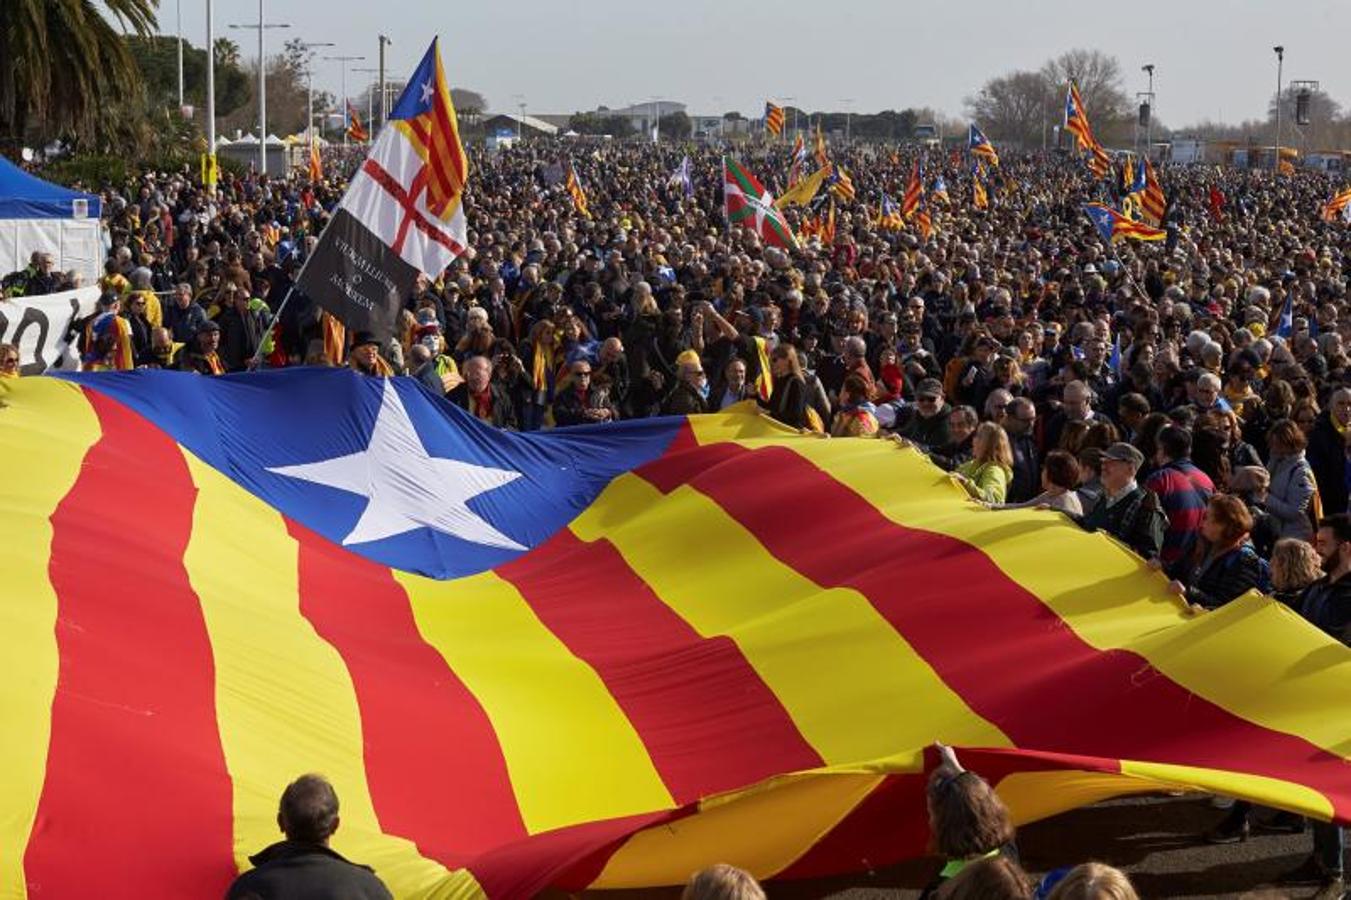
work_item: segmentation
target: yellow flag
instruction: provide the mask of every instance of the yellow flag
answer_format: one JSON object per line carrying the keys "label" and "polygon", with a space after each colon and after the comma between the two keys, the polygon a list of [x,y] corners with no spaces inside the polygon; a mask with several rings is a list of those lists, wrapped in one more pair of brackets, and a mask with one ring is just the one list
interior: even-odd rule
{"label": "yellow flag", "polygon": [[218,179],[217,160],[214,154],[203,153],[200,158],[201,178],[202,182],[210,189],[214,189]]}
{"label": "yellow flag", "polygon": [[821,167],[810,175],[800,180],[775,201],[775,208],[782,209],[795,205],[804,206],[811,201],[822,185],[828,173],[828,167]]}

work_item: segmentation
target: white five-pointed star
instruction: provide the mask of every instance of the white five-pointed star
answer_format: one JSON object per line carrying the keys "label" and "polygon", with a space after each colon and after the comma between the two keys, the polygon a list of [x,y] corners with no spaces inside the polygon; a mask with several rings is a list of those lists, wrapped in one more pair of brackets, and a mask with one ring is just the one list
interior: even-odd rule
{"label": "white five-pointed star", "polygon": [[421,103],[425,104],[429,102],[433,94],[433,89],[430,80],[427,80],[421,87]]}
{"label": "white five-pointed star", "polygon": [[472,543],[519,551],[527,549],[494,528],[466,506],[470,499],[520,478],[522,473],[429,456],[391,382],[385,379],[381,406],[366,450],[318,462],[268,468],[270,472],[343,490],[366,497],[368,503],[354,527],[343,539],[344,546],[375,541],[426,526]]}

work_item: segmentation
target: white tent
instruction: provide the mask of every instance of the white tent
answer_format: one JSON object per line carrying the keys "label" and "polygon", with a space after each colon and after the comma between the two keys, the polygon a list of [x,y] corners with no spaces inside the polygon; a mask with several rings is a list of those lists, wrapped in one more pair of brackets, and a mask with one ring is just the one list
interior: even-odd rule
{"label": "white tent", "polygon": [[105,251],[100,220],[101,201],[98,196],[77,192],[42,180],[20,169],[0,155],[0,275],[24,268],[35,251],[51,252],[57,268],[63,271],[75,270],[83,274],[87,284],[93,284],[102,274],[102,262]]}

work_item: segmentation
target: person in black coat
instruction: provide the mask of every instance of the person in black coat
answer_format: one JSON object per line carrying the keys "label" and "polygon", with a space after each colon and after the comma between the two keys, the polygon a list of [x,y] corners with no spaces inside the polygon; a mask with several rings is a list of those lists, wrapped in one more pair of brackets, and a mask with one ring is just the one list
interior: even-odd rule
{"label": "person in black coat", "polygon": [[1351,427],[1351,389],[1341,387],[1331,395],[1328,409],[1319,416],[1309,436],[1306,458],[1314,472],[1324,513],[1328,515],[1348,512],[1348,493],[1346,479],[1347,451],[1347,438],[1344,433]]}
{"label": "person in black coat", "polygon": [[1218,494],[1210,498],[1201,527],[1201,538],[1188,555],[1167,569],[1172,580],[1170,588],[1194,606],[1213,610],[1228,603],[1254,588],[1265,593],[1271,591],[1270,567],[1256,552],[1249,537],[1253,526],[1253,520],[1243,501],[1234,495]]}
{"label": "person in black coat", "polygon": [[347,900],[392,900],[392,895],[371,868],[347,860],[328,846],[339,825],[339,801],[329,781],[317,775],[304,775],[288,786],[282,795],[277,821],[286,838],[249,857],[255,868],[237,877],[226,895],[228,900],[318,900],[341,896]]}
{"label": "person in black coat", "polygon": [[784,424],[799,429],[807,427],[807,401],[806,386],[797,351],[791,344],[780,343],[771,354],[772,391],[768,404],[763,404],[771,417]]}
{"label": "person in black coat", "polygon": [[684,415],[705,413],[709,411],[708,400],[708,379],[701,362],[697,360],[689,360],[679,365],[677,382],[662,406],[662,414],[667,415]]}

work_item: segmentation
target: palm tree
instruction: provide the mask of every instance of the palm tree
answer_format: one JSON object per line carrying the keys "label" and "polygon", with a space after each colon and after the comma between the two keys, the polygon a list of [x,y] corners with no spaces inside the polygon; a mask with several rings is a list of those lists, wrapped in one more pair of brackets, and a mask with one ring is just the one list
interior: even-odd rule
{"label": "palm tree", "polygon": [[0,4],[0,104],[0,133],[20,142],[31,129],[46,138],[62,134],[88,138],[94,134],[102,113],[120,98],[126,98],[140,89],[140,71],[118,28],[144,36],[155,31],[158,0],[3,0]]}

